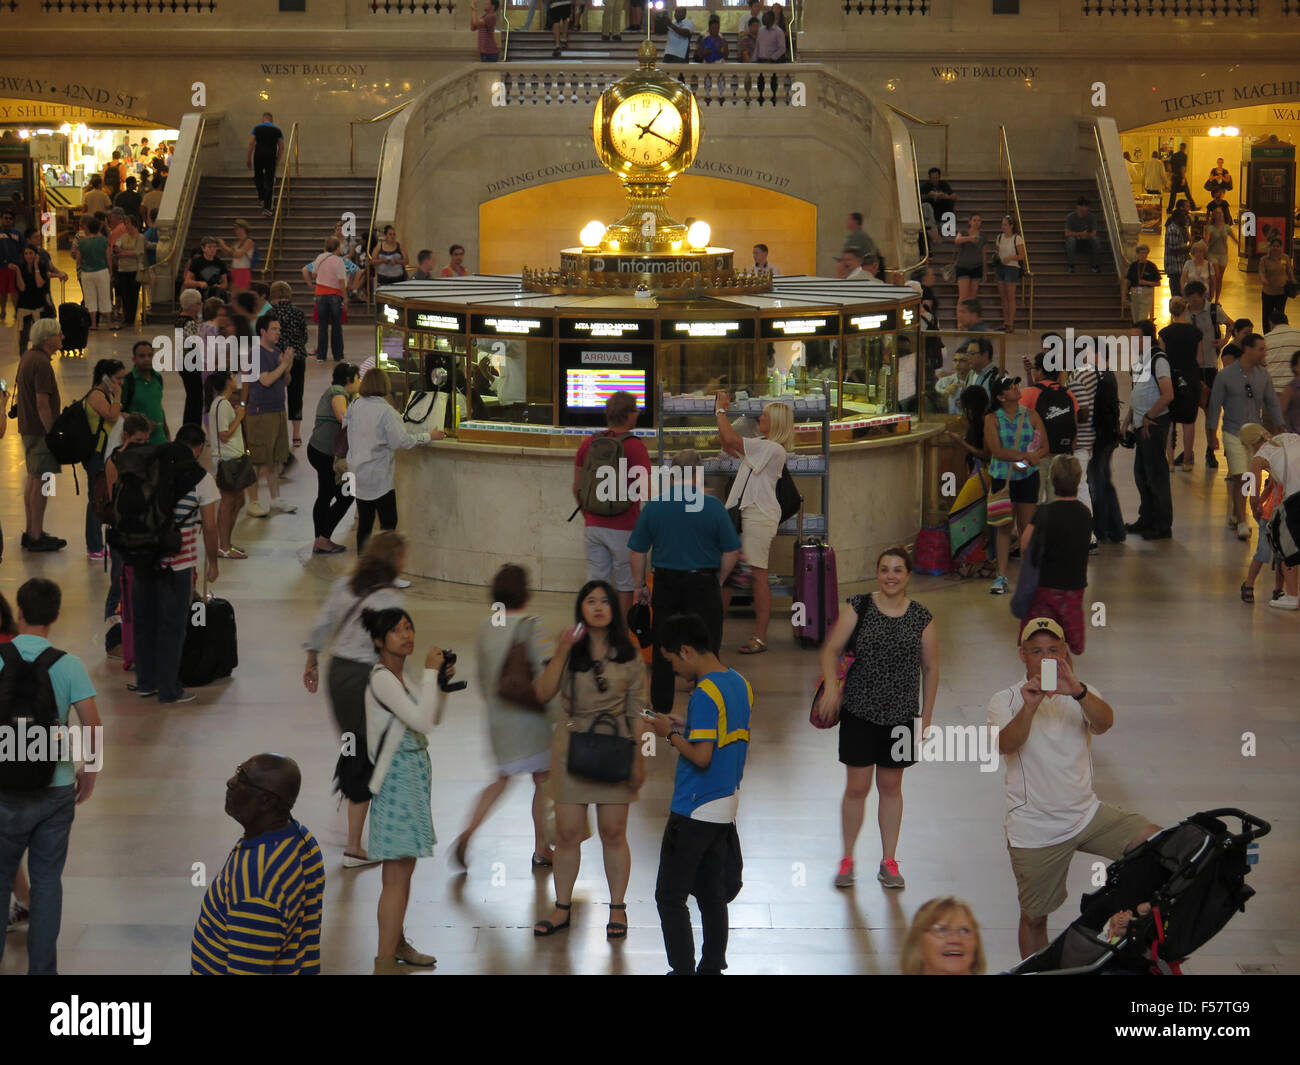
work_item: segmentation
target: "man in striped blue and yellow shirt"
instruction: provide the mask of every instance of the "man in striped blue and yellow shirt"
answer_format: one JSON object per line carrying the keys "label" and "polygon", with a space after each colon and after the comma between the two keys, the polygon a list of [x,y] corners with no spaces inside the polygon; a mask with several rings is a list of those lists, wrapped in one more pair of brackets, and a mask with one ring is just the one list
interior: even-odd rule
{"label": "man in striped blue and yellow shirt", "polygon": [[225,811],[246,829],[217,877],[210,883],[192,938],[191,975],[314,975],[320,972],[320,933],[324,878],[322,853],[314,836],[290,815],[301,785],[300,771],[294,760],[275,754],[259,754],[241,764],[227,783]]}
{"label": "man in striped blue and yellow shirt", "polygon": [[[668,958],[674,974],[720,974],[726,967],[725,955],[729,931],[727,906],[740,889],[741,855],[735,820],[749,741],[753,690],[741,674],[723,666],[711,649],[708,627],[696,614],[681,614],[667,619],[659,646],[675,673],[696,683],[680,733],[677,720],[667,715],[655,715],[651,727],[679,754],[673,797],[661,848],[656,897]],[[694,894],[700,909],[703,939],[699,969],[695,968],[694,941],[686,902]]]}

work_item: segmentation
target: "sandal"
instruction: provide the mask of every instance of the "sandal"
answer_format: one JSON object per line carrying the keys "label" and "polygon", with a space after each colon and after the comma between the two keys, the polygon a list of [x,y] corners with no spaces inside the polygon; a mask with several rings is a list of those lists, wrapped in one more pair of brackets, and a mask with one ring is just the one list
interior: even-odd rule
{"label": "sandal", "polygon": [[[624,922],[615,922],[611,920],[606,926],[607,940],[613,940],[626,938],[628,925]],[[627,907],[626,903],[622,904],[617,904],[609,903],[608,906],[610,910],[619,910],[626,911]]]}
{"label": "sandal", "polygon": [[248,554],[241,549],[233,546],[228,549],[218,549],[218,556],[223,559],[248,559]]}
{"label": "sandal", "polygon": [[1240,587],[1241,598],[1244,603],[1254,604],[1255,600],[1254,591],[1253,587],[1244,583]]}
{"label": "sandal", "polygon": [[545,858],[535,853],[531,857],[531,866],[533,870],[553,867],[553,861],[549,858]]}
{"label": "sandal", "polygon": [[295,448],[302,447],[302,438],[297,438],[293,440],[292,446]]}
{"label": "sandal", "polygon": [[752,636],[748,642],[739,648],[739,653],[747,655],[763,653],[768,650],[765,642],[756,636]]}
{"label": "sandal", "polygon": [[[558,925],[548,920],[543,920],[536,923],[533,930],[536,938],[546,937],[554,934],[559,931],[570,927],[571,918],[567,918],[564,922]],[[561,904],[557,902],[555,908],[568,912],[571,908],[571,904]]]}

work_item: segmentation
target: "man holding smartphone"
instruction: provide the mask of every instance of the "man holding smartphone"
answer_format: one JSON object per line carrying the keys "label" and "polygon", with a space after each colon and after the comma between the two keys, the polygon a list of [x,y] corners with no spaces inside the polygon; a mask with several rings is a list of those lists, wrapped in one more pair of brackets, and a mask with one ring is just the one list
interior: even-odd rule
{"label": "man holding smartphone", "polygon": [[1069,866],[1075,853],[1081,851],[1113,861],[1160,829],[1144,817],[1101,802],[1093,791],[1090,737],[1110,731],[1115,714],[1096,689],[1076,678],[1063,630],[1055,620],[1039,617],[1025,624],[1019,654],[1026,671],[1024,682],[994,694],[988,705],[988,724],[997,730],[998,751],[1006,758],[1006,839],[1019,894],[1019,946],[1022,959],[1048,946],[1047,917],[1066,901]]}
{"label": "man holding smartphone", "polygon": [[[652,730],[679,754],[669,818],[663,838],[655,896],[672,975],[721,974],[726,967],[725,955],[729,931],[727,906],[739,891],[742,862],[735,820],[749,742],[753,689],[741,674],[722,665],[712,648],[710,632],[698,614],[676,614],[663,624],[659,647],[676,674],[695,684],[684,719],[647,712]],[[687,902],[688,895],[695,895],[701,914],[703,942],[698,970]]]}

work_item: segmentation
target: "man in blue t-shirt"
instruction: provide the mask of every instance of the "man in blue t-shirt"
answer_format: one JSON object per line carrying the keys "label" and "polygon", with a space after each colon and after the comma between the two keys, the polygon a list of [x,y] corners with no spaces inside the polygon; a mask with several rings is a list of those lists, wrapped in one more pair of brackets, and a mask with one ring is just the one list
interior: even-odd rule
{"label": "man in blue t-shirt", "polygon": [[[61,727],[68,725],[70,708],[75,707],[83,735],[93,736],[91,743],[62,745],[54,736],[46,740],[46,751],[55,742],[63,755],[79,751],[86,756],[86,764],[79,769],[69,757],[59,760],[48,785],[29,790],[0,790],[0,899],[6,908],[23,853],[27,853],[31,884],[31,905],[27,937],[28,971],[30,975],[57,975],[57,945],[62,909],[61,877],[76,806],[90,797],[102,759],[101,724],[95,700],[95,690],[79,657],[55,651],[45,661]],[[52,647],[48,635],[61,610],[61,590],[51,580],[32,578],[17,590],[18,634],[10,645],[25,662],[33,663]],[[0,760],[32,750],[32,733],[25,730],[26,742],[20,745],[17,722],[2,714],[8,735],[0,734]],[[5,952],[5,937],[0,934],[0,960]],[[0,656],[0,675],[8,667]]]}
{"label": "man in blue t-shirt", "polygon": [[272,114],[268,112],[262,115],[262,121],[252,129],[246,155],[246,168],[253,170],[257,193],[263,204],[263,214],[270,217],[273,212],[274,182],[277,165],[284,146],[284,138],[281,129],[274,123]]}
{"label": "man in blue t-shirt", "polygon": [[[711,650],[716,654],[721,645],[723,620],[722,587],[739,557],[741,542],[721,501],[703,493],[703,465],[697,451],[686,449],[673,457],[674,486],[643,507],[627,543],[636,602],[650,605],[653,619],[664,619],[683,611],[700,615],[709,633]],[[651,678],[651,704],[658,713],[666,714],[672,711],[675,687],[672,668],[658,649],[658,637],[656,633]],[[646,553],[653,551],[654,590],[652,596],[646,585]]]}
{"label": "man in blue t-shirt", "polygon": [[[665,621],[659,646],[677,675],[696,683],[684,720],[656,714],[650,727],[679,754],[669,817],[662,840],[656,897],[667,954],[674,975],[719,974],[726,968],[725,955],[729,931],[727,905],[739,893],[742,862],[735,818],[749,742],[753,690],[742,675],[723,666],[710,646],[710,635],[703,621],[695,614],[678,614]],[[693,893],[701,914],[703,942],[699,969],[695,968],[694,942],[686,900]]]}

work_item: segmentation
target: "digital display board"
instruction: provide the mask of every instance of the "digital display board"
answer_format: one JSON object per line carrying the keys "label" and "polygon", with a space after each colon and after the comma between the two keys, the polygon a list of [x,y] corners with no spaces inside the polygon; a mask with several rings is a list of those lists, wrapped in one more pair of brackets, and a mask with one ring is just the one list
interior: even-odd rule
{"label": "digital display board", "polygon": [[583,410],[604,410],[607,400],[618,392],[632,392],[639,410],[646,409],[647,375],[644,370],[611,367],[598,368],[568,368],[565,372],[565,402],[569,408]]}

